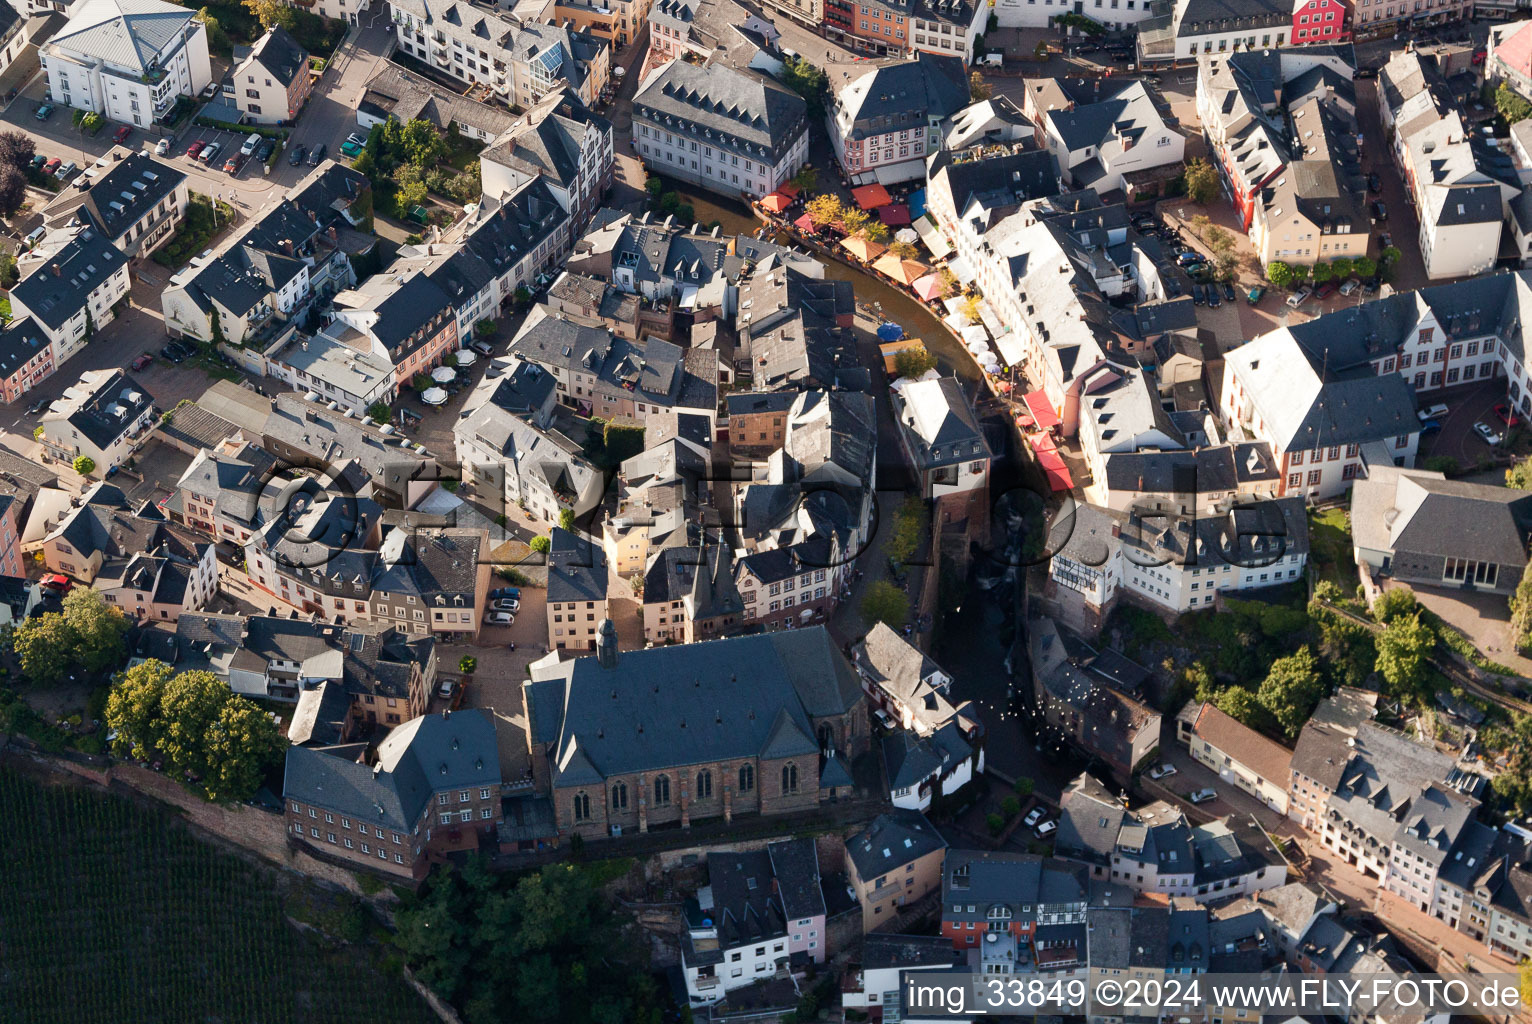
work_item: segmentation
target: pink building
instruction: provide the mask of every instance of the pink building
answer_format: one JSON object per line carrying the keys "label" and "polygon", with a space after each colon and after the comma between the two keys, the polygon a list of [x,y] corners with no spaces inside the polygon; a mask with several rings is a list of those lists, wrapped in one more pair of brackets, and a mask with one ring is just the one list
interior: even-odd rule
{"label": "pink building", "polygon": [[1295,45],[1343,42],[1350,39],[1351,33],[1347,20],[1348,8],[1341,0],[1294,0],[1293,23],[1291,38]]}

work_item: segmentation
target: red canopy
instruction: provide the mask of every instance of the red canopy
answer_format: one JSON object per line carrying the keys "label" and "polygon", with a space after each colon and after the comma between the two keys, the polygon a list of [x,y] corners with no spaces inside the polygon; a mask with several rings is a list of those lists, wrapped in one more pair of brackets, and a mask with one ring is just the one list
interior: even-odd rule
{"label": "red canopy", "polygon": [[796,197],[801,190],[797,187],[789,182],[782,185],[777,191],[790,198]]}
{"label": "red canopy", "polygon": [[1072,478],[1067,468],[1061,467],[1053,468],[1045,466],[1045,474],[1053,491],[1069,491],[1073,489],[1073,483]]}
{"label": "red canopy", "polygon": [[1023,428],[1032,426],[1034,422],[1031,416],[1026,414],[1017,414],[1015,418],[1016,425]]}
{"label": "red canopy", "polygon": [[879,207],[876,212],[879,218],[885,225],[893,227],[912,224],[908,208],[900,203]]}
{"label": "red canopy", "polygon": [[1038,432],[1027,435],[1027,441],[1034,451],[1039,453],[1056,451],[1056,447],[1050,435],[1046,433]]}
{"label": "red canopy", "polygon": [[853,198],[863,210],[871,210],[892,203],[892,198],[882,185],[873,184],[852,189]]}
{"label": "red canopy", "polygon": [[817,231],[816,226],[810,214],[804,213],[792,223],[802,231],[811,233]]}
{"label": "red canopy", "polygon": [[762,199],[759,204],[765,209],[774,213],[781,213],[791,205],[791,199],[786,195],[780,192],[773,192]]}
{"label": "red canopy", "polygon": [[1051,405],[1045,393],[1040,390],[1026,394],[1024,400],[1039,427],[1046,430],[1055,426],[1061,425],[1061,421]]}
{"label": "red canopy", "polygon": [[1045,469],[1063,469],[1067,470],[1066,464],[1060,455],[1055,450],[1049,450],[1036,452],[1037,458],[1040,465]]}

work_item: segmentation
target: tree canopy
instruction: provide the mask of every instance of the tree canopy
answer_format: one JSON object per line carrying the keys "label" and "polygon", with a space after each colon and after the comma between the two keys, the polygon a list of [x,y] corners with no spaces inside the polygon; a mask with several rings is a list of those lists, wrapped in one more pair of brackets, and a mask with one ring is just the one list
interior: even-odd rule
{"label": "tree canopy", "polygon": [[263,29],[270,29],[278,25],[291,32],[296,27],[296,14],[293,8],[280,0],[244,0],[244,6],[259,22]]}
{"label": "tree canopy", "polygon": [[152,658],[119,674],[107,698],[104,721],[118,734],[113,746],[118,752],[142,759],[157,755],[166,759],[176,772],[198,781],[210,799],[244,800],[260,787],[266,773],[279,760],[287,743],[274,722],[259,706],[232,691],[209,672],[196,670],[175,674],[164,664]]}
{"label": "tree canopy", "polygon": [[1258,701],[1271,715],[1289,738],[1294,738],[1311,715],[1318,702],[1324,695],[1324,684],[1321,677],[1319,664],[1309,647],[1305,645],[1292,655],[1277,659],[1257,692]]}
{"label": "tree canopy", "polygon": [[74,667],[90,672],[101,672],[119,665],[125,656],[125,635],[130,624],[120,610],[107,604],[99,592],[89,587],[75,587],[63,599],[61,612],[50,612],[23,622],[15,627],[13,642],[22,672],[31,681],[40,685],[56,684]]}
{"label": "tree canopy", "polygon": [[1402,698],[1419,692],[1426,680],[1429,658],[1435,648],[1437,639],[1434,632],[1421,618],[1418,611],[1412,616],[1400,616],[1389,622],[1377,639],[1377,667],[1389,685],[1391,695]]}
{"label": "tree canopy", "polygon": [[1273,261],[1267,265],[1267,279],[1276,287],[1282,289],[1290,288],[1293,284],[1301,278],[1300,272],[1291,265],[1283,261]]}
{"label": "tree canopy", "polygon": [[1220,187],[1217,170],[1204,159],[1194,158],[1187,162],[1184,177],[1186,192],[1189,199],[1200,204],[1209,203],[1217,197]]}
{"label": "tree canopy", "polygon": [[868,586],[861,604],[861,615],[869,626],[881,621],[897,631],[903,628],[909,616],[909,600],[905,592],[888,580],[877,580]]}
{"label": "tree canopy", "polygon": [[980,71],[975,70],[971,73],[969,84],[971,102],[978,103],[989,99],[993,94],[993,88],[984,78]]}
{"label": "tree canopy", "polygon": [[645,944],[624,941],[620,920],[612,915],[586,868],[570,863],[547,865],[533,875],[493,875],[475,860],[462,869],[438,870],[421,896],[407,898],[396,913],[397,942],[420,981],[459,1008],[468,1024],[506,1024],[568,1022],[599,1024],[660,1024],[665,1001],[641,958]]}
{"label": "tree canopy", "polygon": [[803,98],[811,114],[821,113],[823,109],[823,98],[828,86],[828,77],[825,71],[799,58],[789,58],[784,63],[781,77],[783,84]]}
{"label": "tree canopy", "polygon": [[935,367],[935,358],[922,346],[914,346],[902,350],[895,354],[894,363],[896,373],[901,377],[917,379]]}

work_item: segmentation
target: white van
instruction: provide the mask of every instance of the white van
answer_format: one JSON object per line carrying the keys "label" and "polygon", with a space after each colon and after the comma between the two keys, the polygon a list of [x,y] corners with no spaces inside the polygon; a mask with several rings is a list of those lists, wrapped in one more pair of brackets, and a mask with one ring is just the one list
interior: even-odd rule
{"label": "white van", "polygon": [[1439,420],[1447,416],[1450,410],[1447,404],[1437,403],[1419,411],[1419,415],[1422,420],[1431,419],[1435,419]]}
{"label": "white van", "polygon": [[252,133],[243,144],[240,151],[242,155],[247,157],[253,154],[261,142],[263,137],[258,133]]}

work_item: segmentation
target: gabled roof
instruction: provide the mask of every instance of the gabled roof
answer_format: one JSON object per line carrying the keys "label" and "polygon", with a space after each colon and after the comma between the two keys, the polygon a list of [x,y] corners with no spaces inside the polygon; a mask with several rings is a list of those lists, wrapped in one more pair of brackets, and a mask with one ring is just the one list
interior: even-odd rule
{"label": "gabled roof", "polygon": [[51,38],[49,48],[96,59],[147,75],[161,53],[176,40],[193,20],[195,12],[161,0],[87,0],[75,9],[68,23]]}
{"label": "gabled roof", "polygon": [[300,75],[309,74],[308,52],[280,25],[274,25],[252,47],[247,59],[266,70],[284,87],[288,87]]}
{"label": "gabled roof", "polygon": [[904,867],[935,851],[944,849],[948,845],[921,812],[896,808],[877,817],[864,829],[847,838],[845,848],[863,884],[874,885],[877,878],[891,871],[902,871]]}

